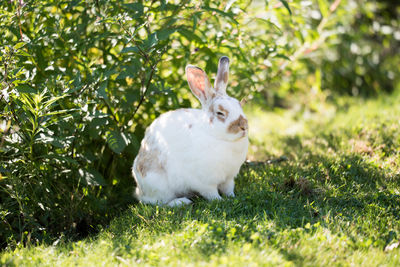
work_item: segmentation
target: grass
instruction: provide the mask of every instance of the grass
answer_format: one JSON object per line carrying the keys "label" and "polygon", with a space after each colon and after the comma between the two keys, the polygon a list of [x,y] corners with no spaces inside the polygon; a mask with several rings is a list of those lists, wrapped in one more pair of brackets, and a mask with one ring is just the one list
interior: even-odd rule
{"label": "grass", "polygon": [[287,111],[266,112],[259,109],[249,111],[252,144],[250,156],[254,161],[244,165],[237,180],[236,197],[217,202],[207,202],[199,198],[193,205],[177,208],[158,207],[142,205],[133,206],[96,235],[77,242],[67,241],[64,237],[52,245],[43,244],[1,252],[0,265],[62,266],[75,265],[89,266],[98,265],[150,265],[173,266],[201,265],[252,266],[260,265],[271,266],[351,266],[400,266],[400,115],[399,94],[368,101],[341,99],[337,105],[329,105],[314,113]]}

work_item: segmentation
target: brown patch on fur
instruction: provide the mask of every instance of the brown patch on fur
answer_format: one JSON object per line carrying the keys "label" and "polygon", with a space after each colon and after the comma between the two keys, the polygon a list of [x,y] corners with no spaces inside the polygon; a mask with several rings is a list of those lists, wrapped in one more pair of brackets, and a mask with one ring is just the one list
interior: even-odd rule
{"label": "brown patch on fur", "polygon": [[224,123],[226,119],[219,116],[217,116],[217,119],[222,122]]}
{"label": "brown patch on fur", "polygon": [[214,120],[215,116],[214,113],[214,106],[212,103],[209,108],[209,111],[211,115],[210,120],[210,124],[212,124]]}
{"label": "brown patch on fur", "polygon": [[210,113],[214,113],[214,105],[212,105],[214,104],[210,105],[209,110]]}
{"label": "brown patch on fur", "polygon": [[219,112],[223,112],[225,115],[225,117],[221,117],[217,115],[217,119],[221,121],[221,122],[225,122],[225,121],[229,114],[229,111],[226,109],[221,105],[220,106],[219,104],[218,109]]}
{"label": "brown patch on fur", "polygon": [[160,172],[165,171],[164,167],[164,163],[161,161],[160,156],[160,151],[159,151],[155,149],[149,149],[149,147],[145,144],[146,145],[142,145],[137,156],[137,160],[136,167],[137,170],[141,175],[143,179],[149,171],[153,171]]}
{"label": "brown patch on fur", "polygon": [[220,111],[223,111],[221,112],[225,113],[226,117],[228,117],[229,113],[230,112],[221,105],[218,106],[218,107]]}
{"label": "brown patch on fur", "polygon": [[241,115],[240,114],[239,118],[232,122],[231,123],[228,127],[228,133],[232,133],[235,134],[241,131],[248,129],[248,124],[247,119],[246,119]]}

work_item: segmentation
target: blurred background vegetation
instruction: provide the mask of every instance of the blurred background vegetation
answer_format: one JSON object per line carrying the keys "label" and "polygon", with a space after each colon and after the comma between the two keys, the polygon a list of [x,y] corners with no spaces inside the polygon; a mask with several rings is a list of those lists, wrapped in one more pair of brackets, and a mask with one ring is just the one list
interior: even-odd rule
{"label": "blurred background vegetation", "polygon": [[145,129],[159,114],[168,110],[199,105],[190,94],[184,74],[186,64],[195,64],[205,69],[213,80],[217,67],[218,58],[223,55],[231,57],[231,70],[229,94],[240,99],[244,97],[250,100],[248,105],[270,110],[281,109],[294,109],[300,114],[320,111],[328,103],[334,104],[339,96],[370,97],[395,91],[399,87],[400,27],[400,2],[393,0],[368,1],[354,0],[188,1],[131,1],[79,0],[59,1],[7,0],[0,3],[0,110],[0,248],[40,241],[50,241],[60,236],[81,237],[95,231],[134,201],[132,192],[135,185],[130,170]]}

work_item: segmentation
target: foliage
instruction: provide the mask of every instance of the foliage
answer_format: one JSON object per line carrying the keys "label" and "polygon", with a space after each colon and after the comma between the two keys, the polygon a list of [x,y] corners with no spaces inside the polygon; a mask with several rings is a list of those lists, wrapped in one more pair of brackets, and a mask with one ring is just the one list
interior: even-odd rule
{"label": "foliage", "polygon": [[[246,266],[250,265],[271,266],[398,266],[400,262],[399,256],[400,216],[400,154],[398,150],[400,143],[400,107],[396,104],[400,99],[399,95],[381,98],[373,101],[363,101],[345,98],[340,100],[340,110],[329,119],[322,113],[316,113],[313,118],[293,119],[291,113],[283,112],[282,117],[290,129],[294,120],[306,127],[295,133],[285,131],[284,127],[277,133],[251,133],[251,138],[256,142],[272,143],[278,150],[270,153],[270,157],[287,156],[286,160],[261,162],[244,165],[237,180],[236,198],[226,198],[221,201],[208,202],[202,199],[196,199],[193,205],[177,208],[138,205],[132,206],[95,237],[72,243],[60,238],[57,245],[41,245],[36,247],[22,248],[0,254],[0,264],[19,265],[70,266],[74,265],[173,266],[179,265],[210,266]],[[250,127],[260,123],[267,129],[274,129],[277,121],[271,119],[272,112],[250,111]]]}
{"label": "foliage", "polygon": [[[0,105],[1,109],[0,166],[0,247],[19,242],[29,243],[52,238],[63,233],[69,236],[83,236],[95,230],[134,201],[132,194],[134,185],[130,169],[146,127],[161,113],[173,109],[198,105],[188,91],[184,73],[185,64],[197,64],[213,76],[216,72],[218,57],[228,54],[232,63],[229,93],[238,98],[247,97],[270,107],[284,105],[294,92],[308,93],[310,86],[318,92],[317,102],[326,96],[323,90],[353,92],[391,91],[398,80],[398,68],[394,68],[398,58],[398,23],[385,2],[369,2],[365,6],[356,0],[330,1],[325,0],[267,1],[116,1],[97,0],[79,1],[15,1],[3,1],[0,8],[0,33],[3,37],[0,43]],[[381,31],[377,32],[370,22],[376,18]],[[354,44],[367,54],[354,54]],[[360,28],[355,36],[351,32],[355,27]],[[377,61],[374,53],[384,53]],[[324,56],[335,53],[336,57]]]}
{"label": "foliage", "polygon": [[349,25],[344,25],[344,28],[338,27],[339,35],[330,42],[336,46],[330,45],[326,50],[326,57],[321,58],[321,86],[325,89],[353,95],[373,96],[381,92],[393,92],[400,81],[400,74],[398,66],[398,62],[400,62],[400,26],[399,18],[400,2],[387,0],[364,4],[362,1],[349,2],[356,11],[348,21]]}
{"label": "foliage", "polygon": [[[127,2],[113,1],[50,1],[8,1],[2,4],[0,33],[3,37],[1,48],[1,103],[2,115],[0,200],[1,212],[0,244],[2,248],[10,241],[28,243],[50,237],[60,233],[85,235],[97,229],[97,224],[105,222],[133,200],[132,194],[134,183],[131,177],[130,168],[146,126],[162,112],[180,107],[189,107],[193,99],[188,93],[183,68],[187,63],[200,64],[208,72],[215,72],[218,56],[228,54],[236,66],[231,91],[237,97],[249,94],[256,83],[250,79],[254,72],[254,59],[278,56],[282,48],[271,42],[264,42],[268,35],[272,39],[277,33],[276,26],[266,20],[270,34],[253,34],[243,23],[248,5],[245,1],[231,2],[206,1],[201,3],[154,1]],[[246,52],[250,47],[253,51],[251,57]],[[253,86],[245,86],[251,81]]]}
{"label": "foliage", "polygon": [[[285,63],[285,69],[282,73],[282,82],[278,84],[277,93],[281,98],[287,99],[291,93],[299,92],[316,94],[322,96],[342,94],[357,96],[375,96],[382,92],[393,92],[400,84],[400,72],[397,66],[400,59],[400,29],[399,16],[400,6],[398,1],[387,0],[375,1],[337,0],[327,2],[318,0],[315,6],[309,1],[300,1],[297,9],[292,5],[296,22],[292,28],[292,38],[286,41],[295,47],[295,51],[291,56],[292,61]],[[307,12],[309,15],[300,16],[294,12]],[[313,103],[308,103],[308,108],[312,109]],[[318,96],[317,101],[322,100]],[[298,18],[307,20],[302,21]]]}

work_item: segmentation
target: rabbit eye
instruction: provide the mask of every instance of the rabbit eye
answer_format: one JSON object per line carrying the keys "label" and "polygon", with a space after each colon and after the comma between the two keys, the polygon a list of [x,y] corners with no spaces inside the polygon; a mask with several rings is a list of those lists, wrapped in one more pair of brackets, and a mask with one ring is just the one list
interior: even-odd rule
{"label": "rabbit eye", "polygon": [[217,116],[223,117],[226,115],[222,112],[218,111],[217,114]]}

